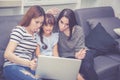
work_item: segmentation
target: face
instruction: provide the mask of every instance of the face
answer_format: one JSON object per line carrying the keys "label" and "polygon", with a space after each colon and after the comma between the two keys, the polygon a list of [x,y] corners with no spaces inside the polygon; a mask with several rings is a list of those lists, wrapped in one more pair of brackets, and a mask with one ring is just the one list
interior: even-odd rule
{"label": "face", "polygon": [[59,27],[60,31],[64,32],[65,31],[69,29],[69,22],[68,18],[64,17],[62,17],[59,21]]}
{"label": "face", "polygon": [[34,33],[39,31],[39,27],[40,28],[44,21],[44,17],[42,16],[41,16],[37,18],[33,18],[31,21],[29,27],[28,25],[29,31],[30,33]]}
{"label": "face", "polygon": [[43,27],[44,35],[48,36],[52,33],[53,27],[53,25],[51,25],[47,24],[49,25],[44,25]]}

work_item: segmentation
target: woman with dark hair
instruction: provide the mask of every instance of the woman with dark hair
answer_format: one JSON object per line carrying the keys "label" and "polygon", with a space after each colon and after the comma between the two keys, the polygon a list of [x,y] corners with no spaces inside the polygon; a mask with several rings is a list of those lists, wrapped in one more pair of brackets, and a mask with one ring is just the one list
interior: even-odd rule
{"label": "woman with dark hair", "polygon": [[50,56],[54,56],[58,57],[59,56],[58,53],[57,45],[58,39],[58,33],[53,33],[53,29],[55,26],[55,19],[53,15],[48,13],[45,15],[45,23],[41,28],[40,30],[37,38],[38,46],[36,50],[36,54],[37,56],[40,55]]}
{"label": "woman with dark hair", "polygon": [[[61,11],[58,17],[57,23],[59,27],[59,39],[58,44],[59,56],[62,57],[70,58],[83,59],[85,55],[86,51],[87,48],[85,47],[84,42],[84,37],[82,28],[79,26],[77,24],[74,13],[71,9],[65,9]],[[79,73],[78,80],[85,80],[80,75]]]}
{"label": "woman with dark hair", "polygon": [[59,28],[59,34],[58,49],[59,55],[60,57],[73,58],[78,59],[82,59],[82,64],[79,72],[80,73],[83,74],[84,78],[81,78],[83,77],[79,74],[78,76],[78,80],[84,80],[85,77],[85,80],[98,80],[97,75],[94,69],[93,64],[93,59],[94,59],[92,55],[91,55],[93,51],[88,50],[86,46],[85,45],[85,38],[84,33],[81,27],[78,25],[77,24],[74,12],[72,11],[74,10],[69,9],[65,9],[61,11],[59,15],[57,20],[57,24]]}
{"label": "woman with dark hair", "polygon": [[39,6],[32,6],[23,17],[23,18],[18,26],[16,26],[16,28],[12,30],[12,33],[11,33],[9,42],[4,54],[5,59],[4,68],[4,75],[7,80],[37,80],[34,75],[35,74],[35,70],[34,72],[36,65],[36,59],[33,59],[33,56],[35,52],[36,46],[37,48],[36,36],[36,32],[38,32],[38,31],[43,24],[44,23],[44,19],[45,13],[43,9]]}

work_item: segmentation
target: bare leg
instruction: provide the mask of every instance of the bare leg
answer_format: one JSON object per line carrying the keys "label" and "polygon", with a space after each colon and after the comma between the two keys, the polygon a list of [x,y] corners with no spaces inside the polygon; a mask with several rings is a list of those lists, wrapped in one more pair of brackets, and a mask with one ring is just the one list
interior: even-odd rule
{"label": "bare leg", "polygon": [[79,73],[77,77],[77,80],[85,80],[80,73]]}

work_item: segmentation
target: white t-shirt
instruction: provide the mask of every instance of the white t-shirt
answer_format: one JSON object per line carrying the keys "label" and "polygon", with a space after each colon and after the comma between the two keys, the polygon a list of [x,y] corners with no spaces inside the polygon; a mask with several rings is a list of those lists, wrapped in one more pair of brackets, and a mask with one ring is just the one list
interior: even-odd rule
{"label": "white t-shirt", "polygon": [[[16,26],[12,31],[10,35],[10,41],[13,41],[17,43],[18,44],[15,49],[14,52],[15,55],[25,59],[32,60],[34,54],[36,49],[37,44],[36,40],[36,36],[38,35],[34,34],[34,39],[33,36],[28,33],[25,28],[25,27],[20,26]],[[5,60],[4,66],[11,65],[18,65],[20,64],[13,63],[10,61],[6,59]]]}
{"label": "white t-shirt", "polygon": [[58,39],[58,33],[52,33],[51,36],[47,37],[43,36],[43,42],[47,45],[47,49],[44,49],[41,47],[45,45],[40,41],[40,36],[37,35],[37,42],[40,46],[41,55],[52,56],[53,55],[52,51],[54,46],[55,46],[56,43],[57,45]]}

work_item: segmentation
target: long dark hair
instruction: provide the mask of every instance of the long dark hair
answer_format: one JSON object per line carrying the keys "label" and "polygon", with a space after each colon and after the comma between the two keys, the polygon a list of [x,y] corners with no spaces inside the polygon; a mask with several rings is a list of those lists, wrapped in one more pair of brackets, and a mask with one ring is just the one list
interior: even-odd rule
{"label": "long dark hair", "polygon": [[74,11],[70,9],[63,9],[60,13],[57,20],[57,25],[59,28],[59,20],[63,17],[64,17],[68,18],[69,22],[69,25],[70,35],[68,39],[69,41],[71,39],[72,35],[73,28],[76,24],[77,25],[76,19],[75,16]]}
{"label": "long dark hair", "polygon": [[41,16],[43,16],[44,18],[45,14],[44,9],[41,7],[37,5],[31,7],[30,8],[23,17],[19,25],[22,26],[26,27],[29,26],[30,22],[31,22],[32,18],[37,18]]}
{"label": "long dark hair", "polygon": [[[47,25],[45,26],[49,25],[53,25],[53,27],[55,23],[55,19],[53,15],[48,13],[46,14],[45,15],[45,20],[44,25]],[[43,49],[47,49],[47,45],[44,43],[43,38],[43,32],[44,34],[43,27],[44,27],[43,25],[40,29],[39,34],[41,42],[45,45],[42,46]]]}

